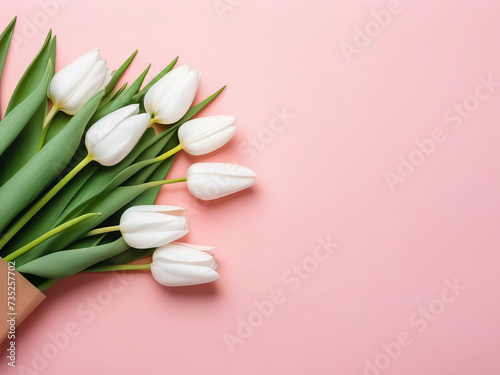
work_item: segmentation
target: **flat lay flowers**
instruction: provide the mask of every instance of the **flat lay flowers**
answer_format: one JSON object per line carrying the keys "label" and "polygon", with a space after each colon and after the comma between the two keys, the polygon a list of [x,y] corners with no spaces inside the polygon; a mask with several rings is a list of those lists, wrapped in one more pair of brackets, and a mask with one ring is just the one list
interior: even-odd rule
{"label": "flat lay flowers", "polygon": [[[189,232],[188,214],[184,208],[174,205],[153,205],[162,185],[183,184],[194,197],[203,200],[218,199],[254,185],[256,174],[247,167],[225,163],[203,163],[203,156],[224,146],[233,136],[237,128],[236,117],[226,115],[199,117],[198,113],[222,92],[223,87],[201,102],[194,102],[202,74],[187,65],[176,67],[177,57],[148,83],[144,84],[149,67],[134,81],[117,88],[117,83],[136,55],[136,50],[119,68],[108,68],[98,49],[85,53],[60,69],[55,62],[56,37],[49,33],[42,47],[25,72],[13,93],[0,124],[0,256],[41,292],[62,279],[81,272],[104,272],[118,270],[149,270],[155,281],[168,287],[195,285],[213,282],[219,278],[216,261],[211,253],[213,247],[178,242]],[[166,178],[176,153],[183,151],[200,158],[183,175]],[[4,62],[15,23],[15,19],[0,36],[0,68]],[[151,255],[152,263],[128,264]]]}

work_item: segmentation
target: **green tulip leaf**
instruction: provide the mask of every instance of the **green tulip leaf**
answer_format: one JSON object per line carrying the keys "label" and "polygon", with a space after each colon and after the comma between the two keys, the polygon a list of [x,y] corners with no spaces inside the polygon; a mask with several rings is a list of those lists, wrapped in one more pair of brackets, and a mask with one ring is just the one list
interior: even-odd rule
{"label": "green tulip leaf", "polygon": [[92,176],[98,167],[98,163],[92,163],[85,168],[74,178],[46,205],[12,238],[2,250],[1,256],[4,257],[12,252],[16,249],[21,247],[34,240],[55,227],[57,220],[73,197],[79,190]]}
{"label": "green tulip leaf", "polygon": [[0,80],[2,74],[3,68],[12,36],[14,29],[16,23],[17,17],[15,17],[2,33],[0,36]]}
{"label": "green tulip leaf", "polygon": [[55,66],[55,59],[56,37],[52,38],[52,33],[50,30],[41,48],[33,60],[24,73],[16,87],[11,97],[6,110],[6,115],[10,112],[18,105],[29,96],[32,91],[38,86],[44,75],[49,59],[51,59],[53,67]]}
{"label": "green tulip leaf", "polygon": [[53,67],[52,63],[50,60],[46,67],[44,75],[42,79],[30,95],[5,116],[1,123],[0,130],[0,157],[21,132],[46,98],[48,86],[52,75]]}
{"label": "green tulip leaf", "polygon": [[[47,112],[48,99],[45,98],[30,120],[4,153],[0,159],[0,185],[2,185],[11,177],[21,169],[36,152],[39,144],[44,120]],[[32,62],[23,75],[12,95],[6,110],[7,114],[26,99],[42,80],[49,60],[55,63],[55,58],[56,38],[51,38],[51,33],[50,31],[42,47]]]}
{"label": "green tulip leaf", "polygon": [[113,75],[110,81],[106,86],[104,90],[104,94],[105,96],[112,92],[118,81],[127,69],[135,57],[139,50],[135,50],[131,56],[119,67]]}
{"label": "green tulip leaf", "polygon": [[[51,122],[46,135],[45,142],[44,144],[46,144],[58,134],[68,123],[71,120],[72,116],[65,113],[61,111],[59,111],[54,117]],[[38,149],[38,144],[37,147]]]}
{"label": "green tulip leaf", "polygon": [[[78,147],[87,123],[94,113],[103,95],[102,90],[86,103],[82,109],[75,114],[64,128],[34,156],[30,160],[22,169],[0,188],[0,224],[0,231],[4,230],[10,222],[56,179],[59,174],[64,170],[75,153]],[[13,115],[31,96],[14,109],[8,116]]]}
{"label": "green tulip leaf", "polygon": [[16,265],[23,265],[35,259],[50,253],[56,252],[67,247],[95,228],[105,220],[130,202],[149,188],[147,185],[137,185],[133,186],[123,186],[116,189],[102,199],[95,202],[88,207],[89,212],[98,212],[102,215],[93,217],[72,227],[42,243],[16,259]]}
{"label": "green tulip leaf", "polygon": [[110,257],[111,257],[131,248],[121,238],[116,241],[111,243],[102,245],[77,249],[64,250],[49,254],[17,267],[18,272],[39,276],[45,278],[58,279],[74,275],[95,264]]}
{"label": "green tulip leaf", "polygon": [[105,95],[101,101],[101,102],[98,109],[101,109],[111,101],[116,99],[125,89],[127,87],[128,83],[125,83],[118,91],[114,92],[112,91]]}

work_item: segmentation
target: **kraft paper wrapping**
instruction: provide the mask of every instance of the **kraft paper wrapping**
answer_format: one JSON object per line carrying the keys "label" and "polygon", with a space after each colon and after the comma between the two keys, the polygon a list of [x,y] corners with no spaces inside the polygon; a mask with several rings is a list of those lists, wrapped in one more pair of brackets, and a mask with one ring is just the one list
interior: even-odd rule
{"label": "kraft paper wrapping", "polygon": [[[15,315],[16,327],[45,299],[45,295],[42,293],[19,273],[15,271],[15,313],[18,313]],[[0,258],[0,311],[1,315],[0,320],[0,344],[4,341],[7,336],[10,326],[8,319],[14,315],[7,315],[13,312],[8,309],[8,302],[7,298],[8,294],[8,266],[6,262]]]}

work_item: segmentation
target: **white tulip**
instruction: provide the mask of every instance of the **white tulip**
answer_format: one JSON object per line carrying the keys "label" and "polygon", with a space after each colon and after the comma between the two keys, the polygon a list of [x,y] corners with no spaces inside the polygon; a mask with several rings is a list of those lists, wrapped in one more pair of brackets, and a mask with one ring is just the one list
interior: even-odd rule
{"label": "white tulip", "polygon": [[165,245],[182,237],[188,233],[187,213],[183,208],[165,205],[148,205],[146,206],[135,206],[128,209],[123,213],[120,222],[120,230],[125,241],[128,245],[134,248],[141,249],[151,248]]}
{"label": "white tulip", "polygon": [[162,124],[171,124],[176,122],[181,119],[191,106],[197,91],[200,77],[200,73],[194,70],[189,70],[189,65],[184,65],[169,72],[151,87],[144,98],[144,105],[147,112],[155,122]]}
{"label": "white tulip", "polygon": [[219,274],[215,271],[218,265],[213,257],[204,251],[215,249],[211,247],[179,243],[173,243],[157,248],[153,254],[153,261],[151,265],[151,271],[154,278],[158,283],[167,286],[184,286],[195,285],[213,282],[219,278]]}
{"label": "white tulip", "polygon": [[66,66],[54,75],[50,85],[48,95],[56,108],[68,114],[73,115],[86,104],[86,102],[107,85],[111,79],[112,75],[106,67],[106,60],[102,59],[98,49],[96,49],[81,56]]}
{"label": "white tulip", "polygon": [[107,115],[92,125],[86,135],[86,145],[88,152],[92,155],[94,160],[105,166],[109,166],[117,164],[125,158],[135,146],[147,128],[149,123],[149,116],[146,114],[139,114],[139,104],[133,104],[117,110]]}
{"label": "white tulip", "polygon": [[202,200],[211,200],[226,196],[233,193],[243,190],[253,185],[257,176],[253,171],[246,167],[234,164],[220,163],[198,163],[193,165],[188,169],[187,176],[187,186],[192,195]]}
{"label": "white tulip", "polygon": [[180,143],[185,151],[192,155],[201,155],[209,153],[218,149],[228,142],[233,137],[237,127],[233,125],[236,119],[234,116],[218,115],[199,118],[188,121],[179,127],[178,135]]}

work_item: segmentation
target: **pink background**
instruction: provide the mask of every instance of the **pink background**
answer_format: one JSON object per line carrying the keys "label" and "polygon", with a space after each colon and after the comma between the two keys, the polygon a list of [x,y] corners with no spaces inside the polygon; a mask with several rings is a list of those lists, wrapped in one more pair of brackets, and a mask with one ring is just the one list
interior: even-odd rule
{"label": "pink background", "polygon": [[[184,186],[164,187],[158,202],[183,206],[190,210],[191,232],[185,241],[216,246],[221,278],[212,285],[170,290],[155,283],[148,272],[134,273],[121,284],[114,275],[78,275],[54,286],[35,314],[17,330],[17,369],[10,370],[2,353],[1,374],[103,374],[412,374],[495,374],[500,363],[498,255],[500,207],[500,181],[498,173],[500,154],[500,49],[500,4],[496,1],[402,0],[383,28],[374,24],[372,12],[387,9],[389,1],[210,0],[194,2],[149,0],[117,2],[44,0],[16,4],[4,0],[0,17],[2,28],[17,14],[16,50],[11,50],[2,81],[2,109],[28,63],[39,48],[50,26],[58,36],[57,68],[97,45],[114,69],[137,47],[140,51],[125,78],[132,80],[150,63],[155,74],[175,57],[204,73],[197,101],[228,83],[227,91],[203,114],[234,114],[240,128],[232,143],[219,152],[200,158],[180,156],[169,176],[182,177],[190,163],[197,161],[231,161],[249,166],[259,174],[258,182],[252,190],[204,206],[189,195]],[[350,63],[342,51],[365,26],[372,35],[351,57]],[[340,245],[322,261],[311,260],[319,241],[328,239]],[[404,170],[392,190],[386,180],[387,172],[397,174],[401,158],[419,165]],[[264,317],[254,305],[275,295],[277,290],[285,294],[278,303],[263,303],[271,311]],[[455,105],[466,102],[462,115],[450,114]],[[284,111],[294,116],[283,122],[274,113]],[[290,276],[296,265],[307,269],[299,276]],[[428,156],[418,150],[416,139],[428,147]],[[241,328],[250,319],[252,326],[242,333]],[[60,339],[60,349],[53,345],[54,336]],[[488,87],[480,83],[489,78],[494,83]],[[74,336],[66,336],[67,324]],[[424,141],[434,135],[438,141]]]}

